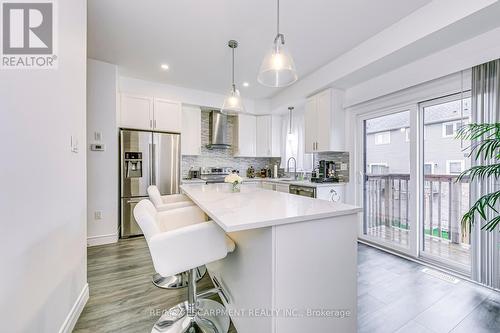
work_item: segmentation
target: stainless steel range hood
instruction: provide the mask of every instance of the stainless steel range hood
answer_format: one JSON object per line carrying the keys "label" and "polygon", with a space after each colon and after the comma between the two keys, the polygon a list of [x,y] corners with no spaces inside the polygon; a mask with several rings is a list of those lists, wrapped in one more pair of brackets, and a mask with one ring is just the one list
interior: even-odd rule
{"label": "stainless steel range hood", "polygon": [[227,115],[224,115],[219,111],[214,110],[210,112],[209,121],[209,143],[206,148],[213,149],[227,149],[231,147],[230,143],[228,142],[227,129],[228,131]]}

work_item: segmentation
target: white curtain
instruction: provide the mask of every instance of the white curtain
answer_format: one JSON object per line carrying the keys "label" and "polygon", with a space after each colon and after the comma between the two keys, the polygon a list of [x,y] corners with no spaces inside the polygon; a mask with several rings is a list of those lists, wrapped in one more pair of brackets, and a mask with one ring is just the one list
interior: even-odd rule
{"label": "white curtain", "polygon": [[[288,113],[282,116],[281,154],[281,167],[286,168],[288,159],[291,157],[295,158],[297,162],[297,171],[311,171],[313,166],[313,154],[305,154],[304,129],[304,108],[295,108],[292,113],[292,140],[290,140],[289,131],[289,118]],[[293,168],[293,160],[289,163],[292,170]]]}
{"label": "white curtain", "polygon": [[[472,69],[472,123],[500,123],[500,60],[496,60],[491,62],[477,66]],[[478,218],[477,222],[472,230],[472,249],[473,279],[479,282],[490,286],[500,290],[500,234],[498,228],[490,232],[479,228],[487,222]],[[476,181],[471,184],[471,205],[481,196],[496,191],[500,188],[500,179],[489,178],[483,181]],[[483,165],[495,163],[494,161],[482,159],[481,160],[473,161],[472,165]],[[490,212],[489,219],[493,217],[494,212]],[[500,209],[500,204],[495,208]]]}

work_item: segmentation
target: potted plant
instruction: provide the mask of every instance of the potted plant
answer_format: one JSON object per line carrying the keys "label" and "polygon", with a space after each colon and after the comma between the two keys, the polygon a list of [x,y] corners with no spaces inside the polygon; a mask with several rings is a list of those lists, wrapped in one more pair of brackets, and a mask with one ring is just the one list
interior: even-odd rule
{"label": "potted plant", "polygon": [[[500,181],[500,123],[494,123],[492,124],[486,123],[484,124],[469,124],[460,128],[457,134],[457,138],[472,141],[471,149],[469,156],[478,161],[482,156],[486,160],[492,160],[493,164],[473,166],[459,175],[458,181],[466,176],[470,176],[470,182],[477,180],[483,180],[489,178],[493,178]],[[462,218],[462,227],[469,227],[476,222],[476,215],[488,222],[480,229],[485,229],[492,232],[500,223],[500,215],[497,204],[500,203],[500,189],[491,193],[488,193],[482,196],[472,205],[467,213]],[[495,216],[489,220],[488,213],[494,212]]]}

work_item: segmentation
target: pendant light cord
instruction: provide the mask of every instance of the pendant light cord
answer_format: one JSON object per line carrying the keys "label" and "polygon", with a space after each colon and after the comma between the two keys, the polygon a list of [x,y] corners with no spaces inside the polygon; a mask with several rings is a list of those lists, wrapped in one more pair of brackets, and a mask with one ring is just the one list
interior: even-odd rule
{"label": "pendant light cord", "polygon": [[280,34],[280,14],[279,16],[280,12],[280,2],[281,1],[277,0],[277,36],[281,35]]}
{"label": "pendant light cord", "polygon": [[232,48],[232,80],[233,92],[235,89],[234,68],[235,68],[234,53],[234,48]]}
{"label": "pendant light cord", "polygon": [[284,45],[285,43],[284,35],[280,33],[280,2],[281,1],[277,0],[277,33],[274,42],[276,49],[277,53],[279,51],[278,42],[279,41],[281,40],[281,44]]}

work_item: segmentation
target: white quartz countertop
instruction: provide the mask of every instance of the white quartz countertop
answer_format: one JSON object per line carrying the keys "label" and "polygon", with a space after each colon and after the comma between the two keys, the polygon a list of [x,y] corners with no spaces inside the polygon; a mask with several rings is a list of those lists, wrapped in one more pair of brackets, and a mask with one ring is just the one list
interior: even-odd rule
{"label": "white quartz countertop", "polygon": [[301,196],[274,191],[266,190],[254,186],[242,184],[240,193],[232,193],[230,184],[183,184],[180,189],[226,232],[232,232],[266,227],[285,224],[358,213],[362,211],[359,207]]}

